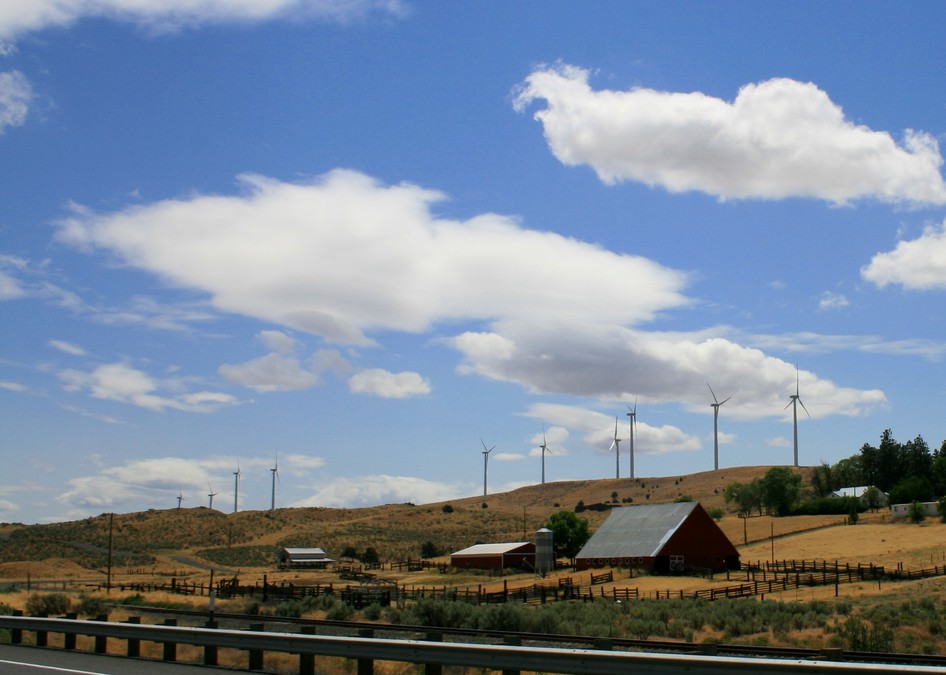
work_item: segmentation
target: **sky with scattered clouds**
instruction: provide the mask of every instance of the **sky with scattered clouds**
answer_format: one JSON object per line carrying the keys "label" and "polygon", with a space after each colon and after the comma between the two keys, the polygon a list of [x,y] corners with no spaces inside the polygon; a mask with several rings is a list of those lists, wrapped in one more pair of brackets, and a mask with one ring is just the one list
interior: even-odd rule
{"label": "sky with scattered clouds", "polygon": [[484,464],[490,493],[539,482],[544,461],[547,480],[628,477],[632,418],[635,476],[668,476],[713,469],[716,442],[720,467],[793,463],[793,412],[798,412],[799,463],[837,462],[890,428],[903,441],[921,435],[936,449],[946,436],[946,187],[941,146],[946,142],[945,4],[929,1],[898,5],[761,6],[746,2],[456,4],[417,0],[38,0],[0,6],[0,453],[0,521],[43,522],[177,505],[249,510],[277,506],[350,506],[446,500],[483,493]]}

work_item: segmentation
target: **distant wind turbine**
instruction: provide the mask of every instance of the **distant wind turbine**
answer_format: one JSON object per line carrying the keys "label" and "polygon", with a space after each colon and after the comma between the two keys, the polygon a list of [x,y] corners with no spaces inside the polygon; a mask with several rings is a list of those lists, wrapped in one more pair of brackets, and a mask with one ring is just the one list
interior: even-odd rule
{"label": "distant wind turbine", "polygon": [[800,404],[810,419],[810,414],[800,398],[799,389],[799,385],[798,368],[796,363],[796,393],[790,396],[790,402],[786,405],[785,409],[792,405],[793,411],[793,425],[794,447],[794,466],[799,467],[798,443],[797,420],[797,404]]}
{"label": "distant wind turbine", "polygon": [[621,439],[618,438],[618,418],[616,415],[615,420],[615,426],[613,442],[609,448],[609,453],[612,448],[615,449],[616,455],[616,478],[620,478],[620,453],[619,446]]}
{"label": "distant wind turbine", "polygon": [[274,463],[274,467],[270,469],[272,476],[271,508],[271,512],[275,511],[276,485],[278,474],[278,454]]}
{"label": "distant wind turbine", "polygon": [[635,434],[637,407],[637,398],[635,398],[635,403],[633,408],[628,406],[629,412],[625,414],[629,417],[629,439],[630,447],[629,478],[635,478]]}
{"label": "distant wind turbine", "polygon": [[240,481],[240,468],[238,463],[237,470],[233,474],[235,478],[234,503],[234,513],[238,512],[239,483]]}
{"label": "distant wind turbine", "polygon": [[715,402],[710,404],[714,411],[714,470],[718,470],[719,466],[718,455],[718,420],[719,408],[731,398],[731,396],[720,402],[708,382],[707,383]]}
{"label": "distant wind turbine", "polygon": [[180,488],[179,490],[179,494],[177,498],[178,502],[177,508],[179,509],[181,508],[181,504],[184,499],[182,494],[182,490]]}
{"label": "distant wind turbine", "polygon": [[540,447],[541,451],[541,482],[543,485],[546,481],[545,466],[545,456],[548,449],[546,438],[545,430],[543,424],[543,442]]}
{"label": "distant wind turbine", "polygon": [[495,445],[487,449],[485,443],[481,438],[481,443],[483,444],[484,450],[482,453],[484,457],[484,488],[483,493],[484,499],[487,495],[488,467],[488,458],[491,451],[495,449]]}
{"label": "distant wind turbine", "polygon": [[209,483],[208,482],[208,487],[210,491],[208,494],[209,500],[209,508],[212,509],[213,507],[213,499],[218,493],[214,492],[211,484]]}

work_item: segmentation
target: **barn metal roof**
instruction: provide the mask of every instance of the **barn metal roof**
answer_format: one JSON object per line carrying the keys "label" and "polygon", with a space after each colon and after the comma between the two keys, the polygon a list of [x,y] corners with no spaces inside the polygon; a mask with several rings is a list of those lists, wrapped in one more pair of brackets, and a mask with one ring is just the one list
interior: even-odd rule
{"label": "barn metal roof", "polygon": [[457,556],[475,556],[498,555],[512,552],[521,547],[529,544],[529,542],[514,542],[510,543],[501,543],[477,544],[453,553],[450,555]]}
{"label": "barn metal roof", "polygon": [[585,558],[655,557],[678,528],[690,515],[699,504],[695,502],[630,506],[613,509],[609,517],[594,533],[576,557]]}
{"label": "barn metal roof", "polygon": [[292,558],[311,558],[315,559],[319,558],[323,558],[327,555],[324,550],[320,548],[290,548],[288,547],[283,549],[286,555]]}

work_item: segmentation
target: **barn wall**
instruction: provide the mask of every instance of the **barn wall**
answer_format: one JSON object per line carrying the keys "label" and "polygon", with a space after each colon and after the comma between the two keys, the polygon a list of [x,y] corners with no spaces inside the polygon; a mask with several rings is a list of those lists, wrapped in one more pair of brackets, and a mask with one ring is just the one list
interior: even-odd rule
{"label": "barn wall", "polygon": [[502,554],[497,555],[455,556],[451,556],[451,565],[458,568],[473,569],[502,569]]}
{"label": "barn wall", "polygon": [[619,557],[615,558],[576,558],[576,571],[580,571],[590,569],[610,567],[622,567],[643,569],[649,571],[654,569],[655,559],[651,557]]}
{"label": "barn wall", "polygon": [[[702,507],[698,506],[680,526],[670,539],[659,551],[659,558],[665,559],[669,569],[669,555],[683,555],[686,567],[700,567],[720,571],[739,568],[739,553],[723,532]],[[658,564],[657,572],[664,572],[663,565]]]}

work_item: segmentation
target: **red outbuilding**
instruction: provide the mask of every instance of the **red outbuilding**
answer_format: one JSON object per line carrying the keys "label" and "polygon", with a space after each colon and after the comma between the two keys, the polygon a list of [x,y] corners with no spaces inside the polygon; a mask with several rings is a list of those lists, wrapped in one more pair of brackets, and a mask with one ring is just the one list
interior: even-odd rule
{"label": "red outbuilding", "polygon": [[536,550],[535,544],[528,542],[514,542],[510,543],[484,543],[474,545],[451,554],[451,565],[458,568],[499,569],[514,567],[535,568]]}

